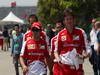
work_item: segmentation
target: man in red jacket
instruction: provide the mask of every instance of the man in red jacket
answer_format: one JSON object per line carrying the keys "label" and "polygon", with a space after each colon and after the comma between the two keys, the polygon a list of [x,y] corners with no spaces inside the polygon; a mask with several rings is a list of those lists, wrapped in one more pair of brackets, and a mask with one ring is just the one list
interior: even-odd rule
{"label": "man in red jacket", "polygon": [[[54,71],[54,75],[74,75],[72,74],[77,75],[81,75],[85,74],[83,72],[82,66],[83,62],[83,59],[87,57],[90,53],[90,47],[87,42],[86,35],[84,31],[84,30],[81,29],[74,26],[75,22],[75,17],[73,13],[71,12],[73,11],[70,11],[66,13],[65,12],[63,22],[65,26],[65,28],[58,33],[57,38],[57,44],[55,46],[54,55],[55,53],[56,62],[59,64],[55,64],[54,67],[55,67]],[[82,52],[88,52],[86,53],[82,54],[84,53]]]}
{"label": "man in red jacket", "polygon": [[[33,23],[31,30],[32,31],[32,35],[30,39],[25,42],[24,42],[23,46],[24,46],[21,52],[20,57],[20,61],[23,69],[23,73],[24,72],[28,75],[46,75],[47,73],[47,69],[46,65],[48,65],[48,68],[50,66],[49,62],[50,64],[50,58],[49,53],[47,49],[47,44],[45,40],[44,40],[40,37],[41,29],[39,25],[40,24]],[[24,61],[25,59],[27,62],[27,66]]]}

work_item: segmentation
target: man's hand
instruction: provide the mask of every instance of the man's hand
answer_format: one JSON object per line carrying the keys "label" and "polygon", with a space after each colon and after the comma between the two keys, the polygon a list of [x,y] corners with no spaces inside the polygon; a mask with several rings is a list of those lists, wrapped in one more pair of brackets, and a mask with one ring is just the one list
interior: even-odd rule
{"label": "man's hand", "polygon": [[89,53],[88,53],[85,51],[84,50],[82,54],[77,54],[78,58],[83,59],[83,60],[88,57],[89,57]]}
{"label": "man's hand", "polygon": [[84,60],[82,59],[84,59],[83,55],[79,54],[75,55],[80,59]]}
{"label": "man's hand", "polygon": [[22,66],[24,74],[25,73],[28,71],[28,67],[26,66]]}

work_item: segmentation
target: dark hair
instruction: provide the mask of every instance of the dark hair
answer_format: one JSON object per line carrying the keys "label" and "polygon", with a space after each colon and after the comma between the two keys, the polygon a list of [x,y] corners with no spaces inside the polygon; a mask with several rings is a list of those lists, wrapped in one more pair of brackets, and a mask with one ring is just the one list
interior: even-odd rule
{"label": "dark hair", "polygon": [[75,18],[75,14],[73,13],[72,9],[68,8],[65,8],[63,18],[70,15],[71,16],[74,18]]}
{"label": "dark hair", "polygon": [[62,23],[62,19],[59,19],[55,22],[58,23]]}
{"label": "dark hair", "polygon": [[95,23],[98,28],[100,28],[100,22],[98,21],[96,22]]}
{"label": "dark hair", "polygon": [[72,9],[68,8],[65,8],[64,13],[64,14],[72,12]]}
{"label": "dark hair", "polygon": [[29,14],[28,21],[29,22],[31,21],[29,19],[33,17],[37,20],[36,21],[37,23],[38,19],[36,15],[35,14],[31,14],[30,16]]}
{"label": "dark hair", "polygon": [[59,19],[55,22],[57,23],[61,23],[63,27],[63,18]]}
{"label": "dark hair", "polygon": [[19,24],[15,24],[14,27],[16,26],[19,27]]}
{"label": "dark hair", "polygon": [[4,27],[4,29],[9,29],[6,27]]}

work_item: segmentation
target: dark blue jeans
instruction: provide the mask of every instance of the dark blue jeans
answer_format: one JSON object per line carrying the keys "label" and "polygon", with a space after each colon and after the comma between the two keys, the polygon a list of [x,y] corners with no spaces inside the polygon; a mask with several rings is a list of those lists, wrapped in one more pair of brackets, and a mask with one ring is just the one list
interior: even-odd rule
{"label": "dark blue jeans", "polygon": [[92,54],[90,58],[89,59],[90,62],[93,66],[94,75],[100,75],[100,52],[98,55],[97,53],[94,49],[94,46],[91,46],[92,50]]}

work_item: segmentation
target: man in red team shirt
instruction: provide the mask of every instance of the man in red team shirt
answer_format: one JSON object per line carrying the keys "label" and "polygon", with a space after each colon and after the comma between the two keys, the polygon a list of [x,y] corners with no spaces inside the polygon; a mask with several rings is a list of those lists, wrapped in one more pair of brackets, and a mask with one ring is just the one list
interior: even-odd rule
{"label": "man in red team shirt", "polygon": [[[32,38],[31,38],[28,40],[24,42],[22,51],[21,52],[20,56],[20,60],[22,67],[24,73],[25,71],[26,75],[47,75],[47,69],[46,65],[48,65],[48,67],[51,66],[47,63],[50,63],[50,58],[49,53],[47,49],[47,42],[46,44],[45,40],[41,39],[40,35],[41,31],[41,30],[40,26],[34,23],[33,24],[31,29],[32,33]],[[24,61],[24,60],[27,60],[27,66]]]}
{"label": "man in red team shirt", "polygon": [[74,27],[75,21],[75,17],[73,13],[71,12],[73,11],[67,11],[66,13],[65,11],[63,22],[65,26],[65,28],[58,33],[57,38],[57,44],[55,44],[55,48],[54,52],[57,64],[54,65],[54,75],[74,75],[72,74],[77,75],[84,75],[83,70],[82,63],[83,65],[83,59],[89,56],[91,52],[90,46],[88,45],[86,35],[84,31],[85,30],[83,30],[79,28]]}

